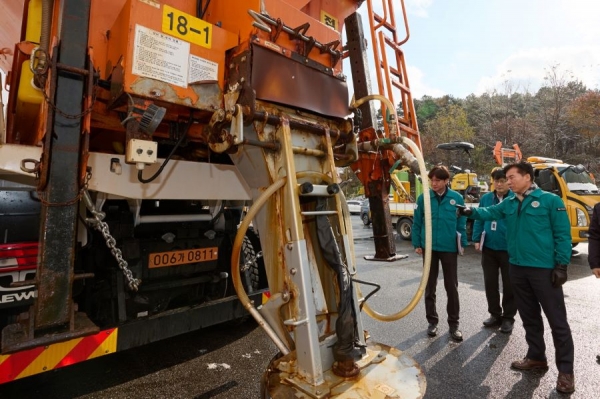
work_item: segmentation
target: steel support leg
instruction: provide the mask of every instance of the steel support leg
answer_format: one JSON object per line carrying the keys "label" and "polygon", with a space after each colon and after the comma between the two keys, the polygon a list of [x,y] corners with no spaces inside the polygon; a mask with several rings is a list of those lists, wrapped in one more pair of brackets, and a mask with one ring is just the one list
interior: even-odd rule
{"label": "steel support leg", "polygon": [[[366,188],[368,194],[373,224],[373,232],[376,252],[374,257],[368,257],[369,260],[396,260],[396,250],[388,198],[390,187],[389,171],[384,167],[382,173],[383,179],[371,181]],[[357,12],[345,19],[347,38],[347,44],[352,72],[354,91],[357,100],[372,93],[368,65],[367,52],[361,18]],[[361,130],[377,127],[374,107],[370,101],[360,107],[362,118]]]}

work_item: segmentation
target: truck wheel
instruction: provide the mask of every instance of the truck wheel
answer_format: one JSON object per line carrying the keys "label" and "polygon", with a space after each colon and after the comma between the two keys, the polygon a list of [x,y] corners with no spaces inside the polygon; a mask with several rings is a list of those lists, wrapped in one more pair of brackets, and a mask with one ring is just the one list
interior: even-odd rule
{"label": "truck wheel", "polygon": [[398,233],[403,240],[411,240],[412,230],[412,220],[404,218],[404,219],[399,220],[396,225],[396,228]]}
{"label": "truck wheel", "polygon": [[257,256],[252,243],[249,237],[245,236],[242,243],[242,252],[240,258],[240,269],[242,273],[242,278],[247,294],[251,294],[259,289],[259,267],[257,259]]}
{"label": "truck wheel", "polygon": [[366,213],[362,215],[362,219],[363,223],[365,226],[369,226],[371,222],[369,219],[368,213],[367,215]]}

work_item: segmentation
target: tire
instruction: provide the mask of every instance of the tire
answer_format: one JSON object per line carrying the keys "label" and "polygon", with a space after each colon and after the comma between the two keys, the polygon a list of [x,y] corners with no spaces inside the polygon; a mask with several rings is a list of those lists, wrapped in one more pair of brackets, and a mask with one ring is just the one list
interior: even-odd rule
{"label": "tire", "polygon": [[249,237],[245,236],[243,240],[240,259],[240,270],[242,274],[242,280],[247,294],[251,294],[259,289],[260,272],[255,250],[253,245]]}
{"label": "tire", "polygon": [[411,240],[412,236],[412,224],[413,224],[412,220],[405,218],[403,218],[398,221],[396,225],[396,230],[399,235],[403,240],[407,241]]}
{"label": "tire", "polygon": [[369,215],[365,213],[366,214],[363,214],[361,218],[365,226],[369,226],[371,222],[369,218]]}
{"label": "tire", "polygon": [[[260,289],[260,272],[262,265],[262,260],[258,259],[251,238],[247,235],[243,239],[239,264],[242,283],[247,295],[250,295]],[[237,319],[232,320],[228,323],[233,327],[237,327],[253,318],[249,313]]]}

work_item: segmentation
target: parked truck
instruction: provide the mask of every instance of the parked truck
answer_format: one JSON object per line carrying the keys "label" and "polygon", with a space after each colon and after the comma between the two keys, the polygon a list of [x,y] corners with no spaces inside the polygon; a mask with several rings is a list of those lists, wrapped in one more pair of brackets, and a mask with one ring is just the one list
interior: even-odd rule
{"label": "parked truck", "polygon": [[[411,358],[392,347],[368,341],[360,315],[370,307],[358,292],[349,214],[338,184],[337,167],[383,158],[425,170],[411,153],[419,154],[420,143],[401,45],[407,40],[400,37],[393,2],[334,1],[322,0],[16,0],[3,3],[0,68],[7,76],[6,128],[0,143],[0,265],[2,344],[0,358],[0,382],[6,382],[248,315],[253,316],[281,351],[263,374],[263,397],[353,397],[365,389],[417,399],[425,393],[425,376]],[[370,34],[374,48],[392,52],[376,54],[379,91],[370,93],[364,34]],[[372,103],[376,99],[395,115],[376,136]],[[363,6],[369,18],[364,31],[358,9]],[[348,78],[353,80],[355,100],[350,104]],[[343,57],[350,57],[351,70],[343,72]],[[396,116],[395,103],[406,108]]]}

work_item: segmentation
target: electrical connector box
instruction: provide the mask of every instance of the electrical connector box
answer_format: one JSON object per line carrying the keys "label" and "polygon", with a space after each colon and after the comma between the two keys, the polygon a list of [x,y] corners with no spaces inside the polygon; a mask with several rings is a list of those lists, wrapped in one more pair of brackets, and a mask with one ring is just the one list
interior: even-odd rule
{"label": "electrical connector box", "polygon": [[126,162],[132,164],[154,164],[157,160],[157,147],[158,143],[153,141],[134,139],[130,139],[127,144],[126,155]]}

